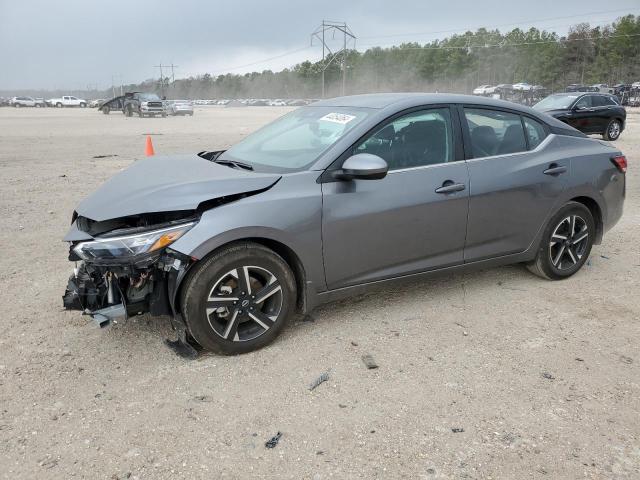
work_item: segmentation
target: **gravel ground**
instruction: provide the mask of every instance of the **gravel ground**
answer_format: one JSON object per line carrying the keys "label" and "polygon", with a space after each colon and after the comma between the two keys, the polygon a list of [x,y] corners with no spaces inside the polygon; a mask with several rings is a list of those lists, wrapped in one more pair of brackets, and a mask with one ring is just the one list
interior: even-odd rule
{"label": "gravel ground", "polygon": [[[195,361],[184,361],[165,347],[162,340],[171,334],[167,321],[138,317],[101,332],[78,313],[61,309],[61,297],[71,268],[63,238],[74,206],[106,179],[143,155],[145,134],[152,133],[156,154],[188,152],[225,147],[288,109],[272,107],[198,109],[193,118],[142,119],[100,114],[94,110],[0,109],[0,235],[2,250],[0,261],[0,324],[6,335],[0,336],[0,477],[5,478],[197,478],[220,479],[283,478],[299,479],[352,478],[505,478],[640,478],[640,194],[637,165],[640,156],[640,113],[630,111],[628,126],[618,143],[630,161],[625,214],[579,274],[563,282],[546,282],[515,266],[441,278],[325,306],[313,312],[312,321],[294,323],[274,344],[260,351],[237,357],[204,356]],[[371,353],[380,368],[368,371],[360,357]],[[310,393],[307,386],[327,370],[330,378]],[[265,442],[279,431],[283,434],[276,448],[265,449]]]}

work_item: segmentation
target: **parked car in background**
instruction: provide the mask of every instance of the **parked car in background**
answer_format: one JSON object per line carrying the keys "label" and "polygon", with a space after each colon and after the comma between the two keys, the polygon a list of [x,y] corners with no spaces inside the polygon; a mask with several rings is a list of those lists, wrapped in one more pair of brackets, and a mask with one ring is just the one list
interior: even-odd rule
{"label": "parked car in background", "polygon": [[46,101],[49,106],[60,108],[67,107],[78,107],[85,108],[87,105],[87,101],[76,97],[68,95],[69,96],[61,96],[63,97],[49,99]]}
{"label": "parked car in background", "polygon": [[25,96],[16,96],[18,97],[14,97],[9,101],[10,105],[16,107],[16,108],[25,107],[35,107],[36,105],[36,101],[34,98]]}
{"label": "parked car in background", "polygon": [[165,103],[165,110],[168,115],[177,116],[187,116],[185,115],[193,116],[194,112],[193,106],[190,100],[168,100],[163,103]]}
{"label": "parked car in background", "polygon": [[599,92],[599,88],[598,87],[582,85],[583,84],[570,84],[565,88],[565,92],[567,93],[580,92]]}
{"label": "parked car in background", "polygon": [[525,82],[521,82],[512,85],[512,89],[516,91],[527,91],[532,90],[533,86],[530,84]]}
{"label": "parked car in background", "polygon": [[491,94],[495,92],[495,87],[491,85],[482,85],[475,88],[472,93],[475,95],[487,95]]}
{"label": "parked car in background", "polygon": [[640,82],[635,82],[630,88],[628,94],[628,106],[639,107],[640,105]]}
{"label": "parked car in background", "polygon": [[594,84],[590,86],[592,90],[592,91],[596,92],[612,94],[614,93],[614,89],[613,87],[609,87],[608,84],[598,83],[600,84]]}
{"label": "parked car in background", "polygon": [[610,94],[574,92],[554,94],[547,97],[534,105],[534,109],[544,112],[568,124],[586,134],[602,134],[605,139],[613,141],[618,139],[625,126],[626,114],[624,107],[619,104],[616,97]]}
{"label": "parked car in background", "polygon": [[[615,146],[592,139],[554,118],[525,106],[476,96],[440,94],[372,94],[324,100],[281,117],[224,151],[202,151],[197,154],[154,157],[138,161],[109,180],[75,208],[65,241],[69,242],[69,260],[77,262],[64,295],[64,307],[89,313],[102,327],[129,314],[171,315],[185,350],[192,340],[207,350],[235,355],[261,348],[275,339],[296,312],[305,313],[322,304],[396,282],[414,282],[421,276],[524,262],[532,272],[551,281],[567,278],[579,271],[589,258],[590,251],[621,218],[625,195],[626,158]],[[557,297],[575,289],[574,283],[554,286]]]}
{"label": "parked car in background", "polygon": [[105,99],[94,99],[89,102],[89,107],[92,108],[99,108],[105,101]]}
{"label": "parked car in background", "polygon": [[124,104],[124,114],[129,117],[136,113],[138,114],[140,118],[147,116],[159,116],[166,117],[167,114],[164,108],[163,101],[157,94],[153,93],[134,92],[130,95],[125,95]]}

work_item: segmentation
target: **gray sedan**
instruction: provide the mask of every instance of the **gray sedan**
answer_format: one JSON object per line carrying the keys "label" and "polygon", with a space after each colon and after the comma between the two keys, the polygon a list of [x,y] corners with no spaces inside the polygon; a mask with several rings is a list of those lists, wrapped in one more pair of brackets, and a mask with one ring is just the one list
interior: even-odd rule
{"label": "gray sedan", "polygon": [[165,110],[168,115],[176,116],[180,115],[184,116],[185,115],[193,116],[194,112],[193,105],[191,101],[185,100],[170,100],[165,103]]}
{"label": "gray sedan", "polygon": [[65,307],[89,312],[102,327],[125,316],[146,312],[169,316],[180,340],[171,344],[182,354],[195,355],[194,346],[225,354],[248,352],[272,342],[295,313],[307,313],[317,305],[395,282],[441,273],[523,262],[535,274],[554,281],[572,276],[585,264],[592,247],[621,218],[625,193],[626,159],[615,146],[590,138],[550,116],[516,104],[472,96],[428,94],[379,94],[336,98],[315,103],[285,115],[225,151],[204,151],[197,154],[151,158],[137,162],[111,179],[76,208],[66,240],[70,243],[70,260],[78,262],[64,296]]}

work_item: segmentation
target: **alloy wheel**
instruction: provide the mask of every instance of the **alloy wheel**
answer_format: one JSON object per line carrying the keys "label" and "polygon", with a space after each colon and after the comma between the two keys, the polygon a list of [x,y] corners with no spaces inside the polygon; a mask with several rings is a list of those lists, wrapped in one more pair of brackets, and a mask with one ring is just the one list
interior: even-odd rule
{"label": "alloy wheel", "polygon": [[609,125],[608,134],[609,138],[613,139],[617,139],[620,134],[620,123],[616,121],[614,121]]}
{"label": "alloy wheel", "polygon": [[222,275],[215,283],[209,294],[205,304],[206,316],[211,327],[216,334],[228,341],[240,342],[254,339],[264,334],[275,324],[283,307],[283,294],[281,284],[273,273],[264,268],[255,266],[240,266]]}
{"label": "alloy wheel", "polygon": [[589,228],[587,222],[580,216],[575,214],[566,217],[560,221],[552,233],[549,245],[549,254],[552,265],[557,269],[561,271],[571,269],[581,261],[588,247]]}

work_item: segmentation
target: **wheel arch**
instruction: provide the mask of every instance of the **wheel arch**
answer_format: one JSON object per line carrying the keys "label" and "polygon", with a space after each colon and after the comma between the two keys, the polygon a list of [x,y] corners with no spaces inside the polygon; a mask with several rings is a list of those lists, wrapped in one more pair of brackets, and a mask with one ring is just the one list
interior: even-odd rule
{"label": "wheel arch", "polygon": [[272,238],[257,236],[249,236],[247,237],[234,239],[219,245],[210,251],[196,262],[191,265],[186,274],[182,276],[172,295],[175,309],[176,312],[181,312],[182,307],[180,303],[182,289],[193,270],[195,266],[203,262],[207,259],[221,250],[236,244],[250,242],[258,244],[270,249],[283,258],[283,259],[291,269],[296,283],[296,311],[299,313],[306,313],[309,309],[309,297],[307,291],[307,275],[306,270],[299,256],[291,247],[280,241]]}
{"label": "wheel arch", "polygon": [[590,197],[586,196],[578,196],[570,199],[570,200],[582,204],[589,209],[594,219],[596,227],[596,236],[593,244],[601,244],[604,232],[604,222],[602,213],[602,209],[596,200]]}

